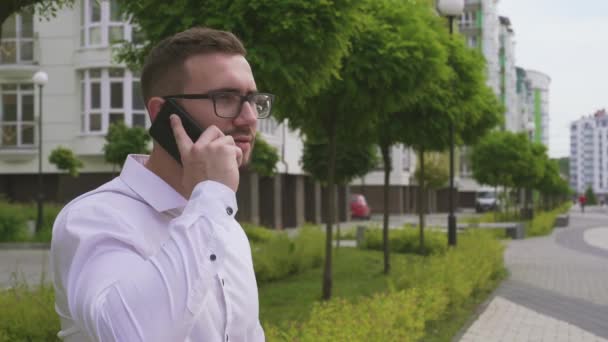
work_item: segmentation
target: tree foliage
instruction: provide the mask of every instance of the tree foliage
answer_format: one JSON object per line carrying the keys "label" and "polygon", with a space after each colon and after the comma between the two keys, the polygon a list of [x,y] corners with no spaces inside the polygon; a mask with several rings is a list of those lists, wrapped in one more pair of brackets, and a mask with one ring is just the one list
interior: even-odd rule
{"label": "tree foliage", "polygon": [[79,173],[79,169],[83,167],[82,161],[77,158],[71,150],[62,146],[59,146],[51,152],[49,158],[49,162],[53,164],[60,170],[66,171],[73,177],[77,177]]}
{"label": "tree foliage", "polygon": [[105,138],[106,142],[103,148],[105,160],[110,163],[120,168],[124,163],[129,154],[148,154],[148,144],[151,138],[146,130],[140,127],[127,127],[121,120],[111,125]]}
{"label": "tree foliage", "polygon": [[[378,163],[377,150],[373,144],[357,141],[342,141],[337,143],[336,160],[336,168],[335,183],[342,185],[347,184],[357,177],[362,177],[372,170]],[[325,185],[327,184],[327,175],[329,150],[327,139],[318,138],[320,139],[306,139],[304,143],[303,153],[301,162],[303,169],[313,177],[317,181]]]}
{"label": "tree foliage", "polygon": [[[445,186],[449,179],[449,161],[445,153],[430,152],[426,152],[424,158],[425,163],[424,164],[425,171],[424,172],[424,178],[422,183],[420,182],[421,176],[420,167],[416,168],[414,176],[418,181],[418,184],[423,184],[424,188],[439,189]],[[418,160],[418,165],[420,165],[420,157]]]}
{"label": "tree foliage", "polygon": [[229,31],[241,39],[248,51],[247,57],[252,67],[258,88],[278,94],[278,100],[275,105],[276,113],[291,111],[305,107],[306,99],[324,89],[336,75],[343,58],[348,52],[350,38],[358,21],[359,1],[353,0],[315,1],[287,0],[235,0],[230,2],[206,0],[185,0],[169,2],[162,0],[123,1],[122,10],[142,31],[147,41],[143,48],[128,44],[118,55],[118,59],[134,66],[142,65],[143,58],[151,48],[162,39],[180,31],[196,26],[204,26]]}
{"label": "tree foliage", "polygon": [[261,134],[257,133],[255,142],[251,158],[250,168],[259,175],[268,177],[273,176],[276,172],[276,165],[280,158],[279,157],[277,149],[264,140]]}

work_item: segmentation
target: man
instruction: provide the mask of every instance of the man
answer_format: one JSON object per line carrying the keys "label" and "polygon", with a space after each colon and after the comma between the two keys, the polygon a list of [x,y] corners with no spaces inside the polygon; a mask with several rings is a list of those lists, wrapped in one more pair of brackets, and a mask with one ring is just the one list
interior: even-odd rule
{"label": "man", "polygon": [[189,138],[176,114],[171,117],[171,124],[181,156],[182,166],[155,142],[150,156],[132,155],[128,157],[119,177],[69,203],[61,212],[54,224],[51,257],[56,293],[56,310],[61,319],[61,330],[58,335],[68,341],[261,341],[265,338],[258,316],[258,295],[249,242],[241,227],[234,219],[237,209],[235,194],[239,181],[239,168],[251,158],[258,117],[269,116],[273,95],[259,94],[241,42],[231,33],[194,27],[163,40],[147,56],[141,75],[142,91],[151,120],[155,119],[167,96],[171,95],[201,126],[207,128],[196,142]]}
{"label": "man", "polygon": [[579,198],[580,208],[581,206],[581,210],[584,214],[584,212],[586,201],[587,200],[585,194],[581,194]]}

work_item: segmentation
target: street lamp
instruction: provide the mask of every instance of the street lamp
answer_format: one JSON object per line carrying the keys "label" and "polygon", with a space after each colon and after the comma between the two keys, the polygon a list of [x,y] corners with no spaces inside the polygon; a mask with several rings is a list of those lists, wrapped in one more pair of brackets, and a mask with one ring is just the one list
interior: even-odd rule
{"label": "street lamp", "polygon": [[33,75],[32,79],[34,83],[38,86],[39,92],[39,104],[38,127],[38,184],[37,207],[37,213],[36,232],[40,231],[42,227],[43,219],[43,192],[42,169],[42,97],[44,84],[45,86],[48,81],[48,74],[43,71],[38,71]]}
{"label": "street lamp", "polygon": [[[448,246],[456,246],[456,219],[454,213],[454,143],[454,124],[452,120],[450,124],[449,141],[450,139],[450,174],[449,197],[448,233]],[[459,17],[462,15],[464,8],[464,0],[437,0],[437,9],[440,15],[448,17],[449,21],[449,27],[450,37],[453,33],[453,24],[454,18]]]}

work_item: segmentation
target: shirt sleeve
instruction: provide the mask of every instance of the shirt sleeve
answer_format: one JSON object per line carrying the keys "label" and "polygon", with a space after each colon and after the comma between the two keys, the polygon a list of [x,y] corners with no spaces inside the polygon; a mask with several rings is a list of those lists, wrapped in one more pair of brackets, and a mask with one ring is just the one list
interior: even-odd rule
{"label": "shirt sleeve", "polygon": [[62,277],[66,291],[70,313],[76,324],[92,339],[98,341],[172,341],[185,340],[209,296],[218,271],[225,256],[223,230],[225,220],[233,220],[227,208],[236,206],[235,193],[220,183],[205,181],[196,186],[190,199],[181,216],[170,222],[170,237],[156,254],[147,259],[132,240],[136,233],[141,234],[143,228],[135,229],[110,212],[103,213],[97,208],[86,206],[69,210],[63,218],[64,228],[58,237],[58,249],[62,255],[63,268]]}

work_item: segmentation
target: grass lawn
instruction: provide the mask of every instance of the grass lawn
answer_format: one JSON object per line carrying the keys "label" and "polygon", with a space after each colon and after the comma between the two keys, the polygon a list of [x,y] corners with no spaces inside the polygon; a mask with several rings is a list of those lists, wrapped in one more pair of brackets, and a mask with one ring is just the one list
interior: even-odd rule
{"label": "grass lawn", "polygon": [[[408,260],[412,262],[423,257],[414,255],[391,253],[391,275],[383,276],[383,254],[379,251],[363,250],[347,247],[334,250],[334,272],[333,297],[340,297],[352,300],[378,292],[382,292],[388,290],[392,280],[407,271]],[[320,300],[321,292],[322,268],[317,268],[284,280],[263,284],[259,287],[260,303],[260,316],[263,324],[268,323],[282,327],[290,321],[300,321],[308,318],[313,302]],[[488,293],[483,293],[472,297],[464,306],[450,310],[445,320],[431,323],[427,329],[427,337],[424,341],[449,341],[467,321],[481,302],[487,297]]]}

